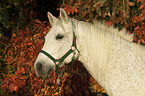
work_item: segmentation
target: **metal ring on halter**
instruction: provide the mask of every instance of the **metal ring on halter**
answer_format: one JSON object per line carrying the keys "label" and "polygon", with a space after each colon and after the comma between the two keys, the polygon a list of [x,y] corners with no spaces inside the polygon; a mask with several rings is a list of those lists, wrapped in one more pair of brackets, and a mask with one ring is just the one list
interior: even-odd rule
{"label": "metal ring on halter", "polygon": [[71,48],[74,52],[76,48],[73,46],[71,46]]}

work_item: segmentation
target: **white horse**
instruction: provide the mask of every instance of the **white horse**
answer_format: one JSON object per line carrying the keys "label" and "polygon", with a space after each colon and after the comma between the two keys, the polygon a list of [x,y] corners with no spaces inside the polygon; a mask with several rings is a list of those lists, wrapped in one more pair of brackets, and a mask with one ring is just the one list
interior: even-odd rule
{"label": "white horse", "polygon": [[103,24],[99,22],[94,24],[76,20],[68,18],[67,14],[66,13],[63,9],[60,9],[60,19],[58,19],[48,12],[48,16],[50,23],[52,26],[52,28],[45,38],[45,43],[37,58],[36,63],[35,61],[34,68],[35,72],[38,77],[46,78],[53,69],[57,70],[57,67],[59,67],[66,63],[68,63],[72,61],[72,59],[77,59],[83,63],[83,64],[90,73],[95,79],[106,91],[109,96],[145,96],[145,46],[140,45],[132,42],[133,35],[131,35],[124,30],[120,32],[116,29],[112,27],[108,27]]}

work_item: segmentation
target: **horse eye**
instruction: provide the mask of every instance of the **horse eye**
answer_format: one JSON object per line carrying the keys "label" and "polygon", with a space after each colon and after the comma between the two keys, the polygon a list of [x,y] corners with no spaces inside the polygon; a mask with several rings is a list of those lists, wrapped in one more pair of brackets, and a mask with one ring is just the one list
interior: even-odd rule
{"label": "horse eye", "polygon": [[61,39],[65,36],[61,34],[57,34],[56,37],[57,40]]}

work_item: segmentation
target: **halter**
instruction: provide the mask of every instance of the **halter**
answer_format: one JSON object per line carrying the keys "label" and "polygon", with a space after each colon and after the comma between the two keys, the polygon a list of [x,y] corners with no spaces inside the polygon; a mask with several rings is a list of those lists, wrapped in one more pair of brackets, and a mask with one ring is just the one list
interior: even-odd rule
{"label": "halter", "polygon": [[72,45],[69,51],[66,52],[60,59],[56,59],[48,53],[46,51],[42,50],[39,50],[41,51],[39,52],[44,54],[54,62],[55,66],[55,71],[57,76],[58,76],[58,68],[62,65],[63,61],[72,53],[73,53],[73,56],[71,62],[69,64],[65,64],[65,67],[60,71],[62,72],[59,72],[60,73],[61,73],[62,75],[65,70],[67,66],[68,65],[69,65],[74,61],[75,57],[75,50],[77,50],[79,54],[80,54],[80,53],[77,47],[76,42],[76,37],[74,31],[73,32],[73,38]]}

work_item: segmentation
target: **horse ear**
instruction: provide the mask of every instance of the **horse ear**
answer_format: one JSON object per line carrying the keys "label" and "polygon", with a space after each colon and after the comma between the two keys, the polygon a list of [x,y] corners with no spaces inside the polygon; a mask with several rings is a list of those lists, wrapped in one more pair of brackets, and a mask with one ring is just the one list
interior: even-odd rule
{"label": "horse ear", "polygon": [[51,25],[52,26],[56,23],[58,19],[49,12],[47,14],[49,21]]}
{"label": "horse ear", "polygon": [[64,21],[66,22],[64,23],[68,23],[68,17],[64,9],[60,8],[60,18]]}

